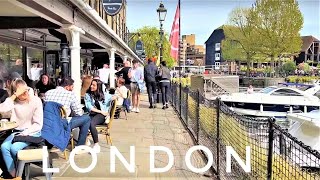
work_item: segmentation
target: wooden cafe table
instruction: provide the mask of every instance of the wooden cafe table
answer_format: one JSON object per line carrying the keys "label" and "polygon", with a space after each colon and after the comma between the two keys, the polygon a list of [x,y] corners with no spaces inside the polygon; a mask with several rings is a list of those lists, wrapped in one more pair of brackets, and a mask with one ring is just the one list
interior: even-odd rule
{"label": "wooden cafe table", "polygon": [[5,132],[13,129],[19,126],[18,125],[16,122],[0,122],[1,125],[0,130],[0,138],[4,133],[5,135]]}

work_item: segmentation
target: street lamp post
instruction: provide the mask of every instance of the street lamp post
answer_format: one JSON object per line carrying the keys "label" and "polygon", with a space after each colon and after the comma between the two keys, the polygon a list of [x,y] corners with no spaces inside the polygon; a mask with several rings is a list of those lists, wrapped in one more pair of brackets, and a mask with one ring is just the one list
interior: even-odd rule
{"label": "street lamp post", "polygon": [[[158,15],[160,24],[160,33],[159,31],[160,37],[160,62],[164,61],[163,60],[163,37],[164,33],[163,28],[163,23],[165,20],[167,12],[167,10],[164,6],[162,2],[160,2],[159,8],[157,10]],[[160,101],[160,88],[158,85],[157,99],[157,103],[161,102]]]}
{"label": "street lamp post", "polygon": [[167,10],[164,6],[162,2],[160,2],[159,9],[158,7],[157,12],[159,17],[160,27],[160,33],[159,31],[160,37],[160,62],[164,61],[163,60],[163,37],[164,33],[163,28],[163,23],[165,20],[167,12]]}

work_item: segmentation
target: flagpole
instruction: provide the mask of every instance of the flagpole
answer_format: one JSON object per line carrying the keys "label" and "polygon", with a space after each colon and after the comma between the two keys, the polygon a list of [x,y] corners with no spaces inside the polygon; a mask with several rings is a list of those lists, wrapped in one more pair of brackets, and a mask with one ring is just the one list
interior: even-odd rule
{"label": "flagpole", "polygon": [[181,72],[181,58],[180,60],[181,54],[181,50],[180,52],[181,44],[181,37],[180,39],[181,35],[181,2],[182,1],[178,0],[179,14],[179,41],[178,52],[179,68],[179,100],[180,104],[179,109],[180,107],[179,111],[181,114],[182,110],[182,102],[181,104],[182,96],[182,84],[180,83],[182,83],[181,79],[182,81]]}
{"label": "flagpole", "polygon": [[181,37],[180,39],[181,35],[181,4],[180,0],[178,0],[179,16],[179,37],[178,52],[179,68],[179,83],[181,83],[181,50],[180,52],[181,44]]}

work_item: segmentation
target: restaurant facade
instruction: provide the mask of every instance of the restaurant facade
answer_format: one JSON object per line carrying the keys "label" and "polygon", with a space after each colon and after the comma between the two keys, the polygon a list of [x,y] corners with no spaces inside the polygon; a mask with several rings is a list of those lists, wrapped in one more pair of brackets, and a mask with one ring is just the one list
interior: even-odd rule
{"label": "restaurant facade", "polygon": [[[14,71],[20,74],[24,79],[39,80],[40,74],[45,73],[49,75],[53,80],[60,76],[70,75],[75,81],[74,90],[80,96],[82,74],[92,74],[96,69],[101,68],[104,63],[108,63],[112,70],[121,65],[124,61],[137,59],[142,63],[138,56],[127,45],[129,32],[126,26],[126,1],[122,1],[122,6],[119,12],[115,15],[111,16],[106,13],[103,8],[103,2],[99,0],[5,0],[0,2],[0,66],[0,79],[7,73]],[[114,87],[114,73],[110,73],[110,87]]]}

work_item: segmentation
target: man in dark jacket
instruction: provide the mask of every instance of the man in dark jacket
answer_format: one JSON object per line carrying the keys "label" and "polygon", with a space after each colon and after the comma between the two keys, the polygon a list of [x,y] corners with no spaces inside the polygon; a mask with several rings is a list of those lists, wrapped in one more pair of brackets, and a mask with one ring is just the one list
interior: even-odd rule
{"label": "man in dark jacket", "polygon": [[146,84],[149,100],[150,105],[149,108],[155,108],[156,106],[156,100],[155,102],[156,96],[156,87],[157,89],[156,77],[158,73],[158,69],[157,67],[152,60],[153,59],[149,59],[148,62],[148,63],[144,68],[144,77]]}
{"label": "man in dark jacket", "polygon": [[129,77],[128,78],[129,70],[131,69],[130,65],[130,61],[126,61],[125,63],[124,61],[124,66],[121,70],[116,73],[115,72],[116,76],[121,77],[125,80],[125,87],[127,87],[130,91],[130,87],[131,81]]}

